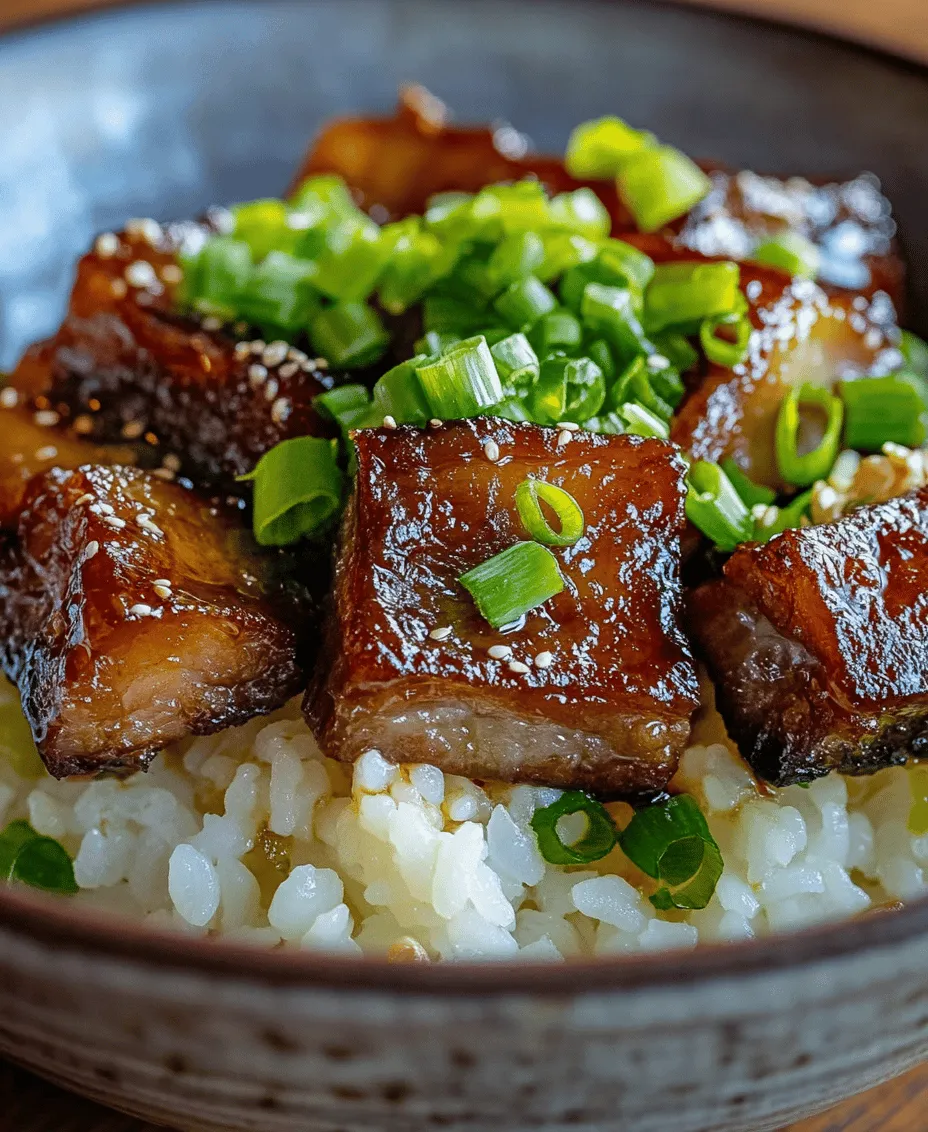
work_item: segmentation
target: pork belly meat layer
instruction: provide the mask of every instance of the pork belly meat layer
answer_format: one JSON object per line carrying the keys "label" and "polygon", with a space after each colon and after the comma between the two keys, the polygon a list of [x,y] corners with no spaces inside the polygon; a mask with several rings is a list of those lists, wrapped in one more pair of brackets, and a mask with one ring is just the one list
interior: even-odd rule
{"label": "pork belly meat layer", "polygon": [[191,734],[207,734],[277,708],[299,689],[303,681],[296,651],[297,614],[276,592],[272,562],[255,553],[237,515],[208,504],[191,491],[133,468],[85,466],[75,470],[54,469],[31,480],[23,502],[15,538],[8,538],[0,559],[0,656],[5,671],[20,688],[23,705],[47,768],[55,777],[144,768],[163,746]]}
{"label": "pork belly meat layer", "polygon": [[757,773],[778,785],[807,780],[836,770],[855,775],[928,753],[928,488],[915,493],[883,504],[865,506],[833,523],[785,532],[764,545],[743,546],[727,561],[723,578],[694,591],[689,602],[690,626],[716,682],[718,703],[729,729]]}
{"label": "pork belly meat layer", "polygon": [[[753,481],[780,490],[785,486],[778,470],[774,444],[776,420],[783,398],[792,389],[809,383],[831,389],[837,381],[894,372],[903,361],[894,343],[899,339],[893,306],[884,295],[871,300],[861,296],[828,294],[809,280],[794,279],[745,263],[741,272],[742,287],[750,304],[750,317],[755,328],[746,360],[732,369],[710,363],[682,404],[671,426],[671,439],[695,458],[717,462],[731,456]],[[651,246],[649,252],[660,258],[660,250]]]}
{"label": "pork belly meat layer", "polygon": [[[356,435],[359,466],[355,492],[346,517],[325,649],[328,666],[307,695],[307,715],[328,754],[349,762],[373,746],[395,761],[428,762],[462,775],[622,793],[660,789],[670,777],[689,734],[689,719],[699,700],[696,672],[681,625],[680,534],[683,524],[683,465],[672,446],[650,439],[563,434],[534,426],[479,418],[430,429],[365,430]],[[552,549],[567,584],[560,594],[527,614],[521,627],[506,633],[491,628],[457,578],[480,563],[528,536],[513,501],[517,486],[530,476],[564,488],[584,511],[586,532],[573,547]],[[510,646],[511,654],[495,659],[491,646]]]}
{"label": "pork belly meat layer", "polygon": [[326,435],[329,429],[312,407],[312,398],[333,384],[331,376],[301,352],[276,346],[269,352],[258,342],[253,349],[223,329],[207,330],[202,322],[176,313],[176,295],[181,272],[177,255],[183,241],[198,238],[195,224],[164,230],[154,227],[101,237],[80,262],[65,321],[53,340],[29,351],[9,380],[36,408],[56,411],[82,434],[98,441],[144,438],[166,455],[170,466],[201,482],[231,489],[237,476],[250,472],[263,454],[280,441],[297,435]]}

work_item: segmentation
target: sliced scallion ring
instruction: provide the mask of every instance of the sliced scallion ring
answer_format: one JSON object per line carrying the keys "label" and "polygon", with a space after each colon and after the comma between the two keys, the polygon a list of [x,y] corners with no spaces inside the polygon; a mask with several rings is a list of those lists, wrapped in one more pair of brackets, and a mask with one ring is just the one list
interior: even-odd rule
{"label": "sliced scallion ring", "polygon": [[[837,457],[841,442],[844,408],[842,401],[828,390],[808,383],[799,388],[790,390],[781,404],[775,429],[775,448],[779,470],[785,482],[797,486],[809,486],[818,480],[827,478]],[[827,419],[822,439],[813,450],[802,454],[798,451],[802,405],[812,405],[824,410]]]}
{"label": "sliced scallion ring", "polygon": [[[516,490],[515,501],[523,526],[534,539],[547,545],[566,546],[574,545],[582,536],[584,531],[584,514],[576,500],[565,490],[547,482],[529,478],[522,482]],[[542,502],[548,505],[557,517],[560,529],[555,529],[548,520],[541,506]]]}
{"label": "sliced scallion ring", "polygon": [[[744,361],[747,356],[753,327],[746,315],[728,315],[704,320],[700,327],[700,342],[709,361],[727,368],[732,368]],[[734,341],[718,337],[718,331],[723,328],[734,331]]]}
{"label": "sliced scallion ring", "polygon": [[[613,820],[602,804],[581,791],[567,791],[552,804],[536,811],[531,820],[532,827],[536,834],[539,850],[546,861],[552,864],[567,865],[587,864],[605,857],[616,845],[618,834]],[[558,826],[560,819],[580,812],[587,818],[587,829],[579,840],[571,844],[566,844],[559,835]]]}
{"label": "sliced scallion ring", "polygon": [[298,437],[281,442],[263,456],[252,473],[239,478],[254,483],[254,508],[253,525],[256,541],[263,546],[291,545],[324,529],[340,510],[344,491],[345,477],[337,462],[338,442],[318,437]]}

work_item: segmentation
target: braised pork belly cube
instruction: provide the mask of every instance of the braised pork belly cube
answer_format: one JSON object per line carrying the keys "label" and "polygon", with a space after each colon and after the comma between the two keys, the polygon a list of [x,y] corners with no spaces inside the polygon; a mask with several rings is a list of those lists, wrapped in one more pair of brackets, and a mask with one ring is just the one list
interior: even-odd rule
{"label": "braised pork belly cube", "polygon": [[31,480],[21,506],[15,537],[6,537],[0,560],[0,654],[5,672],[20,688],[24,709],[47,767],[55,777],[144,768],[165,744],[190,735],[208,734],[279,707],[304,684],[295,641],[303,610],[283,591],[274,575],[276,559],[256,554],[237,514],[205,502],[194,492],[134,468],[85,466],[75,470],[54,469]]}
{"label": "braised pork belly cube", "polygon": [[748,170],[736,172],[707,167],[713,183],[712,192],[679,223],[672,238],[674,246],[704,255],[743,261],[751,260],[761,244],[786,232],[799,233],[818,247],[820,258],[818,278],[823,285],[873,295],[880,290],[887,293],[900,311],[905,298],[905,270],[896,240],[896,227],[891,207],[876,178],[866,173],[846,182],[815,184],[802,177],[781,178],[762,176]]}
{"label": "braised pork belly cube", "polygon": [[[344,525],[322,668],[307,697],[306,713],[327,753],[349,762],[373,747],[396,762],[426,762],[469,777],[543,783],[613,794],[661,789],[670,777],[689,736],[689,719],[698,702],[697,678],[687,641],[681,629],[680,534],[683,524],[683,461],[666,442],[629,436],[608,437],[480,418],[427,429],[365,430],[356,434],[359,473]],[[574,546],[552,548],[565,582],[563,591],[526,614],[511,632],[497,631],[481,616],[459,576],[529,536],[513,499],[518,485],[532,477],[570,492],[583,511],[586,531]]]}
{"label": "braised pork belly cube", "polygon": [[37,408],[56,412],[81,434],[100,441],[145,439],[164,453],[169,468],[180,470],[200,482],[228,489],[277,443],[295,436],[327,434],[327,427],[312,407],[312,398],[333,385],[327,369],[286,344],[240,341],[226,328],[215,328],[210,321],[184,317],[177,313],[177,295],[182,273],[178,258],[183,242],[203,237],[196,224],[164,229],[148,220],[119,235],[108,233],[98,239],[92,251],[81,260],[65,321],[52,340],[28,351],[9,382]]}
{"label": "braised pork belly cube", "polygon": [[[828,294],[812,281],[788,278],[774,271],[743,263],[740,282],[750,305],[750,316],[754,329],[745,361],[731,369],[710,362],[682,404],[671,425],[671,439],[696,459],[716,462],[731,457],[753,481],[778,490],[784,487],[777,465],[774,440],[776,420],[783,398],[792,389],[807,383],[830,388],[837,382],[867,375],[879,376],[898,370],[903,358],[894,344],[898,339],[894,308],[885,295],[870,300],[863,296]],[[652,243],[649,251],[659,256]]]}
{"label": "braised pork belly cube", "polygon": [[142,453],[135,447],[126,444],[105,446],[92,444],[59,424],[58,414],[50,410],[36,410],[23,406],[15,388],[0,389],[0,529],[15,527],[29,481],[38,474],[56,467],[75,468],[83,464],[134,464]]}
{"label": "braised pork belly cube", "polygon": [[810,780],[836,769],[847,774],[866,773],[928,752],[928,488],[886,503],[864,506],[835,522],[784,532],[765,544],[740,547],[725,565],[723,578],[694,591],[689,600],[689,624],[715,681],[720,709],[733,738],[759,775],[779,785]]}

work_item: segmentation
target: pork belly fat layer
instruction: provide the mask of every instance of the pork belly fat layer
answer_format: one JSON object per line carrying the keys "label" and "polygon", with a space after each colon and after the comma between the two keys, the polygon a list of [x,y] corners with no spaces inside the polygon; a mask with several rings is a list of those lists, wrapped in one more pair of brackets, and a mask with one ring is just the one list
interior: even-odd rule
{"label": "pork belly fat layer", "polygon": [[111,441],[144,437],[194,480],[230,489],[238,476],[251,471],[262,455],[280,441],[296,435],[326,435],[329,429],[312,407],[312,398],[333,384],[329,371],[314,364],[304,353],[275,346],[270,352],[257,343],[251,351],[226,330],[207,330],[205,323],[176,314],[176,294],[180,273],[178,252],[183,240],[198,237],[194,224],[161,231],[144,239],[137,233],[103,236],[80,262],[67,316],[53,340],[28,352],[11,378],[11,384],[36,405],[56,411],[91,439]]}
{"label": "pork belly fat layer", "polygon": [[207,734],[279,707],[300,688],[303,679],[296,652],[296,608],[280,609],[266,562],[251,549],[250,537],[234,516],[206,503],[193,492],[132,468],[82,467],[73,471],[53,470],[32,480],[23,502],[16,539],[8,539],[0,561],[0,609],[3,615],[0,649],[4,670],[17,684],[42,757],[54,777],[145,767],[165,744],[192,734]]}
{"label": "pork belly fat layer", "polygon": [[746,360],[732,369],[712,364],[682,405],[672,425],[671,438],[695,458],[718,462],[731,456],[754,481],[780,490],[785,486],[778,471],[774,443],[776,419],[783,398],[790,389],[808,383],[830,388],[839,380],[890,373],[903,361],[894,343],[898,338],[893,306],[884,295],[870,301],[860,296],[828,295],[812,281],[796,280],[750,265],[742,265],[742,286],[751,306],[750,315],[755,329]]}
{"label": "pork belly fat layer", "polygon": [[[348,762],[373,746],[395,761],[422,761],[468,776],[578,787],[611,793],[660,789],[669,779],[689,735],[689,719],[699,700],[696,672],[679,620],[681,602],[679,537],[683,524],[683,464],[671,446],[655,440],[562,433],[534,426],[479,419],[429,429],[367,430],[357,434],[359,470],[342,537],[324,667],[307,695],[306,712],[327,752]],[[495,631],[479,614],[458,576],[528,536],[513,501],[517,486],[529,476],[560,486],[574,496],[585,514],[586,532],[573,547],[552,548],[567,584],[563,592],[528,614],[514,632]]]}
{"label": "pork belly fat layer", "polygon": [[765,545],[740,548],[725,566],[725,578],[697,590],[690,598],[690,624],[716,681],[719,705],[732,735],[759,774],[778,784],[806,780],[838,769],[846,773],[864,773],[928,752],[928,489],[912,495],[860,509],[837,522],[786,532]]}

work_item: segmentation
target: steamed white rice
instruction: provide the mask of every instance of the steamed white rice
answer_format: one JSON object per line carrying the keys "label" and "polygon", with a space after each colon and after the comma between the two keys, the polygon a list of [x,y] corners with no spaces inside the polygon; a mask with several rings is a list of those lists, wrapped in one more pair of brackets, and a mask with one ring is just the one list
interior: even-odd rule
{"label": "steamed white rice", "polygon": [[[534,810],[557,799],[558,790],[499,785],[481,786],[426,765],[393,767],[372,750],[351,768],[323,758],[297,706],[215,736],[193,740],[159,756],[149,772],[123,781],[55,782],[44,771],[32,747],[14,689],[0,681],[0,826],[26,817],[38,832],[60,840],[74,856],[79,894],[72,899],[192,933],[222,935],[259,944],[416,959],[565,958],[697,945],[701,941],[742,939],[853,915],[925,892],[928,840],[907,829],[918,769],[891,769],[864,780],[832,775],[809,787],[761,791],[745,766],[719,737],[717,716],[696,733],[705,742],[686,751],[676,783],[701,802],[726,866],[710,906],[692,914],[656,913],[646,896],[647,882],[617,849],[593,866],[571,868],[545,864],[529,823]],[[631,811],[620,804],[609,807],[622,825]]]}

